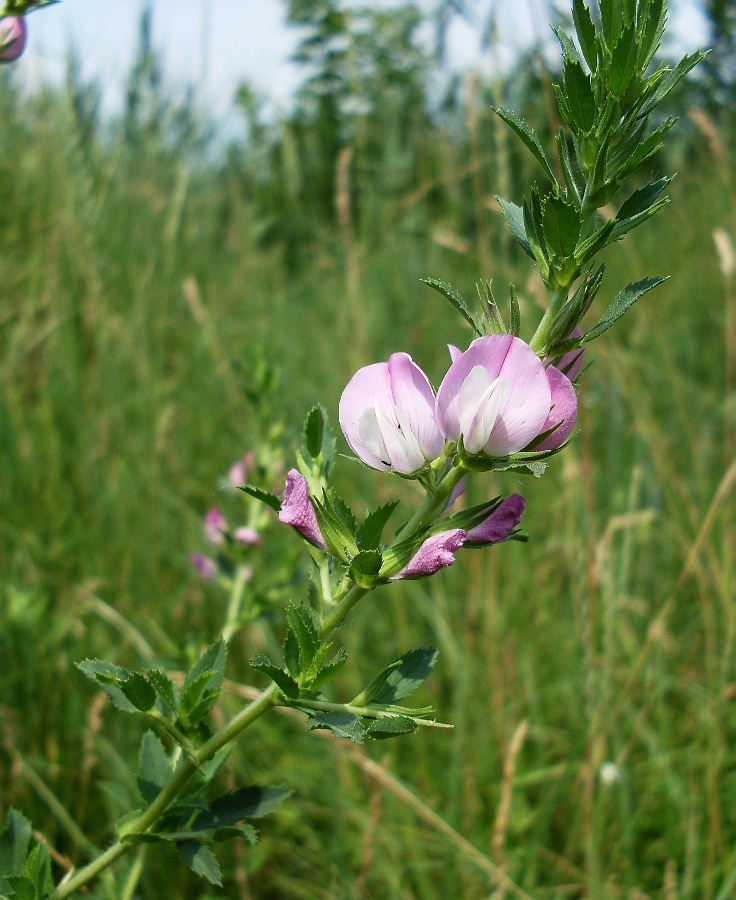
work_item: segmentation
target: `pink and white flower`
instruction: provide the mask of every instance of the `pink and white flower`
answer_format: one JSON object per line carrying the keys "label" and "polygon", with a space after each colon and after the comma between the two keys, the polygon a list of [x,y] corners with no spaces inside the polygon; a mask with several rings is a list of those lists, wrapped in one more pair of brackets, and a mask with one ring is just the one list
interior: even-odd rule
{"label": "pink and white flower", "polygon": [[465,352],[458,354],[456,348],[451,348],[453,361],[438,391],[436,402],[436,420],[440,431],[447,440],[458,441],[462,437],[465,450],[470,455],[484,453],[489,456],[503,457],[517,452],[529,444],[541,431],[551,407],[551,391],[543,364],[524,341],[509,335],[492,335],[476,339]]}
{"label": "pink and white flower", "polygon": [[342,430],[350,447],[363,462],[376,469],[410,475],[416,473],[443,453],[445,442],[435,419],[435,396],[427,377],[407,353],[395,353],[387,361],[362,368],[354,375],[343,392],[339,406],[339,419]]}

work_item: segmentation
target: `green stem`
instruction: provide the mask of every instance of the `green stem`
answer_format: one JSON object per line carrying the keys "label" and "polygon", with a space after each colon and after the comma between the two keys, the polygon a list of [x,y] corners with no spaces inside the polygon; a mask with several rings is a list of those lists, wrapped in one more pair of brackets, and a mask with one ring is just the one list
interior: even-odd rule
{"label": "green stem", "polygon": [[242,609],[242,603],[245,584],[245,579],[242,567],[238,567],[236,573],[232,589],[224,626],[222,632],[222,636],[225,641],[229,642],[238,627]]}
{"label": "green stem", "polygon": [[[276,704],[276,684],[267,689],[252,703],[243,710],[226,726],[200,747],[193,760],[186,756],[172,778],[146,810],[126,831],[132,833],[144,833],[151,828],[174,800],[181,790],[201,765],[209,759],[219,750],[235,738],[265,712]],[[71,896],[129,850],[131,846],[118,840],[112,846],[89,865],[79,870],[67,881],[59,885],[48,900],[60,900]]]}
{"label": "green stem", "polygon": [[558,287],[551,293],[549,305],[543,317],[538,326],[536,331],[529,344],[530,348],[535,352],[539,354],[545,349],[546,342],[554,319],[568,297],[569,288]]}

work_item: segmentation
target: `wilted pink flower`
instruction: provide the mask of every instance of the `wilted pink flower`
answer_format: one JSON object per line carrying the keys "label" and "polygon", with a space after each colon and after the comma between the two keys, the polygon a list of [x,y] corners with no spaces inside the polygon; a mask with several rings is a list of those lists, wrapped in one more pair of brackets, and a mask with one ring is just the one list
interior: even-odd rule
{"label": "wilted pink flower", "polygon": [[[545,366],[553,363],[557,369],[567,376],[570,381],[574,380],[579,372],[583,363],[585,352],[585,348],[578,348],[564,354],[558,359],[547,357],[544,361]],[[581,329],[577,327],[569,334],[569,339],[573,339],[582,337],[583,333]]]}
{"label": "wilted pink flower", "polygon": [[470,530],[465,541],[466,545],[484,545],[505,541],[520,522],[526,501],[524,497],[518,494],[514,494],[503,500],[495,510],[481,523]]}
{"label": "wilted pink flower", "polygon": [[375,469],[394,471],[406,475],[413,474],[441,455],[445,443],[435,421],[435,396],[427,377],[407,353],[394,353],[387,362],[374,364],[360,369],[349,382],[342,395],[339,406],[339,421],[347,442],[360,459]]}
{"label": "wilted pink flower", "polygon": [[320,531],[316,515],[309,496],[308,486],[305,478],[295,469],[291,469],[288,474],[279,516],[279,521],[292,526],[307,540],[312,544],[322,550],[328,550]]}
{"label": "wilted pink flower", "polygon": [[551,396],[551,408],[545,421],[539,432],[540,434],[552,428],[556,428],[547,438],[532,448],[534,451],[543,450],[553,450],[559,448],[569,437],[574,427],[577,415],[577,399],[574,387],[568,377],[560,372],[556,367],[549,365],[546,370],[546,374],[550,388]]}
{"label": "wilted pink flower", "polygon": [[234,531],[233,536],[234,540],[247,546],[257,546],[260,541],[259,533],[253,528],[246,526],[241,526]]}
{"label": "wilted pink flower", "polygon": [[214,581],[218,571],[216,563],[210,558],[198,553],[193,553],[190,557],[191,562],[197,570],[201,578],[206,581]]}
{"label": "wilted pink flower", "polygon": [[224,534],[228,532],[228,525],[221,511],[217,508],[213,508],[207,512],[204,521],[204,528],[206,537],[209,543],[215,546],[221,546],[225,539]]}
{"label": "wilted pink flower", "polygon": [[11,62],[17,60],[25,49],[27,37],[27,28],[25,18],[21,16],[8,16],[0,19],[0,45],[4,48],[0,53],[0,62]]}
{"label": "wilted pink flower", "polygon": [[439,389],[436,402],[436,421],[445,438],[456,441],[462,437],[466,452],[473,455],[483,452],[490,456],[507,456],[520,450],[539,434],[550,408],[550,389],[543,364],[528,345],[518,338],[508,335],[490,335],[475,340],[465,352],[456,356]]}
{"label": "wilted pink flower", "polygon": [[465,531],[461,529],[453,529],[427,538],[410,561],[400,572],[393,576],[393,580],[415,579],[430,576],[442,568],[450,566],[455,562],[455,554],[465,542],[467,536]]}

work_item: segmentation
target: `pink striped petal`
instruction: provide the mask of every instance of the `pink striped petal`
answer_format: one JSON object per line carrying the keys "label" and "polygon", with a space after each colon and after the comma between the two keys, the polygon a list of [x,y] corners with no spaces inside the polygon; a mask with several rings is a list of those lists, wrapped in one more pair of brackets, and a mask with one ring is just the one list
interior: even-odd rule
{"label": "pink striped petal", "polygon": [[473,528],[468,532],[466,544],[471,545],[481,545],[497,543],[506,540],[514,529],[520,523],[525,504],[525,498],[518,494],[513,494],[507,498],[479,525]]}
{"label": "pink striped petal", "polygon": [[320,531],[316,515],[309,496],[308,486],[305,478],[295,469],[291,469],[288,473],[281,508],[278,515],[280,521],[293,527],[310,543],[322,550],[328,550]]}
{"label": "pink striped petal", "polygon": [[533,447],[533,450],[554,450],[561,446],[569,437],[575,425],[577,414],[577,400],[574,387],[568,377],[553,366],[549,366],[546,370],[546,374],[550,388],[551,396],[551,408],[543,425],[539,430],[540,434],[554,427],[559,426],[544,441]]}
{"label": "pink striped petal", "polygon": [[461,529],[453,529],[430,537],[424,541],[417,552],[407,565],[392,580],[414,579],[430,576],[442,568],[450,566],[455,562],[455,554],[463,544],[466,538],[466,532]]}

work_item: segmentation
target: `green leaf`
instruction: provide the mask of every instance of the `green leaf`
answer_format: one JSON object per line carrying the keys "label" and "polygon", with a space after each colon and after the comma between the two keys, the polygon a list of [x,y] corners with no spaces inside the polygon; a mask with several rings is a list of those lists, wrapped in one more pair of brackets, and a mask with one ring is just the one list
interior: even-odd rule
{"label": "green leaf", "polygon": [[201,813],[195,818],[192,828],[196,831],[207,831],[235,825],[245,819],[264,817],[272,812],[286,800],[294,792],[284,787],[276,787],[253,785],[227,793],[211,802],[207,811]]}
{"label": "green leaf", "polygon": [[408,651],[396,660],[400,665],[394,665],[383,685],[373,698],[373,702],[384,704],[393,704],[412,693],[431,673],[438,655],[437,649],[431,646],[427,646]]}
{"label": "green leaf", "polygon": [[574,126],[584,134],[588,134],[592,129],[595,123],[596,105],[590,78],[585,72],[579,62],[566,61],[563,70],[563,82],[565,97],[572,119],[568,124],[575,130]]}
{"label": "green leaf", "polygon": [[308,725],[310,730],[327,729],[337,738],[348,739],[357,744],[363,744],[363,727],[359,717],[346,713],[317,712],[313,710],[304,709],[308,716]]}
{"label": "green leaf", "polygon": [[515,337],[519,337],[521,326],[521,317],[519,304],[516,289],[514,285],[510,283],[510,316],[509,333]]}
{"label": "green leaf", "polygon": [[636,190],[629,197],[621,206],[616,217],[616,221],[622,221],[637,216],[648,209],[671,182],[672,178],[664,177],[654,182],[651,182],[644,187]]}
{"label": "green leaf", "polygon": [[294,679],[298,679],[301,673],[299,643],[293,631],[288,627],[286,634],[283,649],[284,659],[289,673]]}
{"label": "green leaf", "polygon": [[360,552],[352,559],[349,571],[351,578],[364,587],[371,587],[377,579],[382,566],[383,560],[382,553],[378,550],[366,550]]}
{"label": "green leaf", "polygon": [[257,840],[258,834],[257,830],[249,824],[245,823],[237,827],[226,827],[218,829],[212,834],[212,839],[219,843],[238,838],[247,840],[250,844],[254,844]]}
{"label": "green leaf", "polygon": [[618,39],[623,23],[623,11],[622,0],[599,0],[599,6],[602,30],[605,41],[609,48],[614,47]]}
{"label": "green leaf", "polygon": [[37,896],[35,888],[30,879],[26,875],[20,876],[9,876],[5,879],[12,893],[12,900],[37,900]]}
{"label": "green leaf", "polygon": [[0,835],[0,876],[13,875],[23,875],[27,853],[32,831],[32,827],[29,821],[19,812],[11,808],[7,816],[5,827]]}
{"label": "green leaf", "polygon": [[342,648],[340,648],[333,659],[320,667],[316,675],[310,684],[310,688],[315,691],[331,680],[344,665],[348,657],[347,652]]}
{"label": "green leaf", "polygon": [[620,291],[597,324],[580,341],[586,343],[599,337],[619,319],[643,295],[667,279],[660,277],[644,279],[635,283],[630,284]]}
{"label": "green leaf", "polygon": [[666,120],[650,135],[642,141],[638,145],[625,162],[615,173],[616,178],[620,182],[646,162],[650,160],[662,147],[662,138],[672,128],[676,121],[675,117],[671,117]]}
{"label": "green leaf", "polygon": [[29,855],[25,867],[25,875],[30,881],[34,890],[34,899],[43,900],[53,891],[54,885],[51,873],[51,861],[48,847],[43,843],[38,843]]}
{"label": "green leaf", "polygon": [[154,688],[143,674],[137,672],[133,672],[127,681],[121,683],[121,689],[126,697],[134,706],[138,710],[142,712],[147,712],[152,709],[156,701],[156,692]]}
{"label": "green leaf", "polygon": [[313,460],[320,463],[325,474],[329,474],[334,458],[336,443],[335,435],[329,424],[327,414],[323,406],[319,405],[311,410],[306,419],[304,430],[304,442],[307,453]]}
{"label": "green leaf", "polygon": [[640,17],[637,25],[639,52],[637,66],[640,73],[644,72],[659,48],[665,30],[666,20],[666,9],[664,0],[649,0],[646,10],[640,12]]}
{"label": "green leaf", "polygon": [[524,225],[528,240],[542,277],[546,281],[549,276],[550,269],[548,260],[546,244],[544,242],[542,227],[542,212],[541,201],[538,191],[532,188],[529,201],[523,197],[522,205]]}
{"label": "green leaf", "polygon": [[561,28],[557,26],[552,26],[552,30],[558,39],[562,50],[564,60],[577,63],[582,66],[582,60],[578,51],[571,37]]}
{"label": "green leaf", "polygon": [[274,665],[268,658],[262,655],[250,659],[250,665],[257,670],[262,672],[270,677],[288,698],[297,699],[300,693],[300,688],[296,681],[285,671]]}
{"label": "green leaf", "polygon": [[387,739],[411,733],[417,730],[417,724],[413,719],[403,716],[397,716],[384,717],[373,721],[366,731],[366,735],[374,739]]}
{"label": "green leaf", "polygon": [[462,296],[450,283],[436,279],[429,278],[420,280],[442,295],[458,310],[478,336],[483,336],[483,331],[477,323],[474,317],[467,306]]}
{"label": "green leaf", "polygon": [[609,73],[609,87],[613,96],[620,98],[625,94],[637,69],[637,62],[638,48],[636,31],[633,24],[622,32],[615,47],[612,52]]}
{"label": "green leaf", "polygon": [[597,67],[598,51],[598,43],[596,31],[588,8],[582,0],[573,0],[573,18],[579,42],[585,58],[591,71],[595,71]]}
{"label": "green leaf", "polygon": [[238,489],[242,491],[257,500],[258,500],[278,513],[281,508],[281,499],[274,494],[261,488],[249,484],[238,486]]}
{"label": "green leaf", "polygon": [[358,546],[360,550],[373,550],[378,548],[383,530],[395,510],[399,504],[399,501],[392,501],[372,511],[366,518],[357,531],[356,538]]}
{"label": "green leaf", "polygon": [[530,127],[523,120],[510,110],[494,107],[493,111],[515,132],[539,163],[554,186],[557,186],[557,181],[538,138]]}
{"label": "green leaf", "polygon": [[[621,208],[615,220],[615,226],[612,232],[612,240],[616,240],[647,220],[669,203],[669,197],[666,196],[654,202],[649,201],[652,205],[644,205],[647,195],[652,194],[645,188],[635,192]],[[662,179],[667,184],[671,179]],[[628,207],[629,201],[633,201]]]}
{"label": "green leaf", "polygon": [[589,261],[612,240],[611,236],[615,226],[615,220],[610,220],[588,238],[579,244],[575,252],[575,258],[580,267]]}
{"label": "green leaf", "polygon": [[558,135],[557,140],[558,152],[559,156],[568,199],[572,202],[576,209],[580,209],[581,199],[573,171],[572,164],[566,137],[562,129]]}
{"label": "green leaf", "polygon": [[514,237],[526,254],[533,259],[535,258],[527,238],[524,222],[524,217],[522,208],[511,202],[495,197],[500,206],[506,222]]}
{"label": "green leaf", "polygon": [[182,689],[182,698],[187,689],[196,684],[204,673],[208,673],[211,683],[209,687],[213,690],[218,690],[222,686],[227,658],[227,645],[222,638],[218,638],[215,642],[208,647],[185,677]]}
{"label": "green leaf", "polygon": [[304,672],[310,665],[320,645],[320,641],[311,611],[307,606],[303,605],[296,607],[289,603],[286,612],[286,617],[291,630],[296,638],[299,650],[299,672]]}
{"label": "green leaf", "polygon": [[193,872],[218,886],[222,886],[221,872],[216,859],[208,847],[196,840],[177,842],[177,851],[180,858]]}
{"label": "green leaf", "polygon": [[705,58],[706,54],[698,50],[695,54],[687,55],[671,70],[666,70],[664,75],[660,79],[655,90],[638,113],[640,118],[649,115],[691,70]]}
{"label": "green leaf", "polygon": [[178,714],[178,691],[169,675],[161,670],[148,669],[146,672],[148,679],[153,686],[163,708],[174,716]]}
{"label": "green leaf", "polygon": [[137,784],[142,797],[147,803],[152,803],[171,778],[172,768],[162,743],[153,731],[149,730],[144,734],[140,749],[138,770],[136,776]]}
{"label": "green leaf", "polygon": [[120,686],[130,677],[131,673],[121,667],[98,660],[84,660],[76,665],[82,672],[97,683],[107,695],[115,707],[123,712],[136,713],[140,710],[127,698]]}
{"label": "green leaf", "polygon": [[561,198],[550,195],[546,199],[543,209],[543,228],[546,243],[550,251],[562,259],[566,259],[574,254],[581,228],[580,214],[574,206]]}

